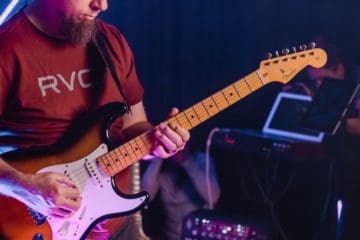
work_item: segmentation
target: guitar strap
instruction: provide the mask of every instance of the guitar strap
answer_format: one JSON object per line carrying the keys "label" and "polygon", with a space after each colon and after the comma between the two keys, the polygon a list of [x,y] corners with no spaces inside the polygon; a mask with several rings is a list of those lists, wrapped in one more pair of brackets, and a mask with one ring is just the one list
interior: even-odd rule
{"label": "guitar strap", "polygon": [[131,112],[131,110],[127,100],[127,96],[124,93],[124,91],[121,85],[120,79],[116,73],[115,69],[108,52],[106,49],[106,45],[109,44],[104,34],[99,30],[98,29],[94,43],[100,54],[104,62],[106,67],[108,68],[117,87],[120,93],[124,100],[126,107],[126,111],[127,113]]}

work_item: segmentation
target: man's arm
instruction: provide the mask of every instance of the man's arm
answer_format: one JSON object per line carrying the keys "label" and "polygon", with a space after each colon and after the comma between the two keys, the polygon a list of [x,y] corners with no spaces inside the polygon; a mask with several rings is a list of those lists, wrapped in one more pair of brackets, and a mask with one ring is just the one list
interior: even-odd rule
{"label": "man's arm", "polygon": [[160,188],[159,177],[162,164],[164,160],[160,159],[155,159],[151,161],[150,162],[141,178],[141,190],[145,191],[150,195],[150,199],[151,201],[154,199]]}
{"label": "man's arm", "polygon": [[61,174],[49,172],[48,173],[32,174],[25,174],[15,169],[2,159],[0,157],[0,194],[12,197],[22,202],[34,210],[44,215],[49,215],[57,217],[63,217],[67,216],[78,209],[80,206],[80,192],[74,183],[65,176]]}
{"label": "man's arm", "polygon": [[194,187],[197,191],[204,201],[210,205],[212,205],[216,203],[220,197],[220,187],[217,178],[213,158],[209,156],[209,179],[207,179],[206,172],[205,161],[206,163],[206,157],[205,153],[199,152],[194,153],[188,153],[184,160],[179,163],[185,170]]}

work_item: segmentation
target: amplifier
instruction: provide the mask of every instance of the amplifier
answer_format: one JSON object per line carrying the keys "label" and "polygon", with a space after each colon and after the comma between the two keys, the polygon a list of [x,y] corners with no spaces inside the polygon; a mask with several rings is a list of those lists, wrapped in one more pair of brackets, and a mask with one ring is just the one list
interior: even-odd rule
{"label": "amplifier", "polygon": [[199,210],[189,214],[184,218],[182,228],[182,240],[270,240],[270,233],[268,225],[264,219],[253,217],[248,217],[232,216],[208,210]]}
{"label": "amplifier", "polygon": [[313,159],[314,160],[322,160],[331,158],[326,152],[326,149],[324,144],[300,141],[296,140],[264,133],[253,129],[227,129],[227,130],[218,132],[214,137],[213,142],[214,146],[235,150],[251,154],[255,154],[264,156],[271,152],[271,157],[278,159],[303,160]]}

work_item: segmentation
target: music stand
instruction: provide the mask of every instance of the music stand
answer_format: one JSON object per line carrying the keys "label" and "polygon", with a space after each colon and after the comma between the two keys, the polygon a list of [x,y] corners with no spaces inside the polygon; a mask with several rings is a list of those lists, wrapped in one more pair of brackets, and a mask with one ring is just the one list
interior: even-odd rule
{"label": "music stand", "polygon": [[332,136],[336,134],[350,107],[360,87],[360,84],[352,81],[326,78],[322,83],[315,95],[314,99],[305,113],[304,117],[303,122],[304,127],[307,128],[323,132],[328,135]]}
{"label": "music stand", "polygon": [[337,133],[339,129],[345,130],[345,128],[339,127],[345,124],[346,117],[351,106],[360,88],[360,84],[355,82],[346,80],[330,79],[329,78],[323,80],[322,84],[316,93],[312,103],[306,112],[303,121],[303,127],[323,132],[329,136],[338,136],[333,141],[328,150],[335,154],[335,158],[332,160],[329,171],[329,189],[325,201],[320,224],[324,223],[328,208],[331,201],[332,190],[336,191],[335,192],[334,198],[336,202],[337,213],[336,226],[336,238],[337,240],[341,238],[342,226],[342,207],[338,210],[339,204],[343,204],[338,198],[338,190],[331,185],[336,182],[335,179],[335,161],[339,162],[339,159],[343,156],[344,138],[344,132]]}

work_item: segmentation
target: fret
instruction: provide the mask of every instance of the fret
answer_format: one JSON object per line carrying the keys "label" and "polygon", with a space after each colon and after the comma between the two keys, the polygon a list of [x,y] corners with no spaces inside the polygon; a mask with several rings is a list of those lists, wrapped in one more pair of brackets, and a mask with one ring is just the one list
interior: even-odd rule
{"label": "fret", "polygon": [[182,113],[178,114],[185,117],[187,121],[190,125],[191,128],[188,129],[194,128],[193,127],[192,122],[191,121],[184,112]]}
{"label": "fret", "polygon": [[146,154],[144,156],[149,153],[150,150],[152,146],[152,142],[150,138],[151,138],[150,135],[152,135],[148,132],[141,134],[138,138],[140,139],[143,144],[145,148],[144,148],[146,152]]}
{"label": "fret", "polygon": [[134,156],[139,157],[140,157],[141,159],[142,155],[137,144],[136,144],[135,140],[133,140],[129,141],[129,144],[128,144],[131,149],[134,153]]}
{"label": "fret", "polygon": [[116,157],[115,161],[118,166],[120,170],[124,169],[122,158],[121,151],[120,153],[117,149],[111,152],[114,152],[115,157]]}
{"label": "fret", "polygon": [[184,128],[188,130],[192,128],[190,120],[187,118],[185,114],[181,112],[182,113],[177,114],[175,118],[177,119],[180,124],[179,125]]}
{"label": "fret", "polygon": [[253,93],[253,90],[249,81],[250,80],[245,77],[243,81],[247,86],[251,93],[252,91]]}
{"label": "fret", "polygon": [[216,107],[214,101],[210,98],[212,97],[209,97],[207,98],[202,101],[201,101],[205,108],[209,114],[209,116],[212,116],[218,113],[219,112]]}
{"label": "fret", "polygon": [[181,126],[181,123],[178,119],[176,115],[175,117],[173,117],[167,120],[168,123],[171,124],[177,124]]}
{"label": "fret", "polygon": [[97,161],[96,159],[97,163],[105,174],[105,175],[110,176],[111,176],[110,172],[106,166],[106,165],[103,159],[102,158],[101,156],[99,159],[98,157]]}
{"label": "fret", "polygon": [[129,164],[130,161],[131,163],[131,157],[125,146],[127,144],[123,145],[117,148],[121,154],[122,156],[123,164],[124,166],[128,166]]}
{"label": "fret", "polygon": [[184,113],[190,121],[192,126],[194,127],[200,124],[201,122],[201,121],[199,117],[196,113],[193,108],[189,108],[185,110]]}
{"label": "fret", "polygon": [[142,156],[146,156],[145,155],[149,153],[145,150],[147,149],[142,140],[141,137],[136,137],[134,140],[136,143]]}
{"label": "fret", "polygon": [[223,89],[223,93],[226,97],[226,98],[229,103],[229,105],[236,103],[241,97],[238,92],[234,86],[235,85],[231,85]]}
{"label": "fret", "polygon": [[218,112],[221,111],[220,106],[219,108],[218,103],[216,100],[215,102],[214,95],[213,95],[211,96],[210,97],[213,102],[215,107],[217,108]]}
{"label": "fret", "polygon": [[223,93],[221,92],[223,91],[220,91],[212,95],[212,98],[216,104],[216,107],[217,105],[219,111],[221,111],[228,107],[229,105],[227,99],[225,98]]}
{"label": "fret", "polygon": [[133,159],[137,158],[136,157],[136,155],[133,148],[131,147],[130,142],[130,140],[128,143],[124,144],[124,146],[129,154],[129,164],[127,165],[131,165],[133,163]]}
{"label": "fret", "polygon": [[113,168],[111,162],[110,163],[109,159],[110,161],[109,154],[105,154],[102,158],[102,159],[104,163],[106,168],[110,174],[111,175],[113,175],[114,172],[116,172]]}
{"label": "fret", "polygon": [[263,78],[259,72],[260,71],[255,71],[255,72],[257,76],[261,81],[264,86],[266,83]]}
{"label": "fret", "polygon": [[220,91],[220,92],[225,100],[226,100],[228,107],[230,104],[230,103],[227,98],[223,90]]}
{"label": "fret", "polygon": [[116,171],[114,172],[118,172],[122,170],[119,165],[117,161],[115,160],[119,160],[118,159],[115,152],[114,151],[110,151],[108,155],[109,155],[109,159],[110,157],[112,164],[111,162],[112,168]]}
{"label": "fret", "polygon": [[206,120],[210,117],[209,114],[202,103],[202,102],[199,103],[193,106],[193,108],[197,114],[199,118],[202,122]]}
{"label": "fret", "polygon": [[251,89],[248,87],[247,83],[243,80],[244,81],[239,81],[234,84],[234,86],[241,96],[242,98],[250,94],[251,93]]}
{"label": "fret", "polygon": [[181,124],[178,118],[177,117],[173,117],[168,120],[169,122],[170,120],[170,123],[178,122],[176,123],[179,124],[181,127]]}
{"label": "fret", "polygon": [[252,76],[248,78],[247,82],[251,85],[252,91],[254,91],[258,89],[263,86],[264,86],[264,85],[262,81],[256,73],[252,73],[251,75]]}

